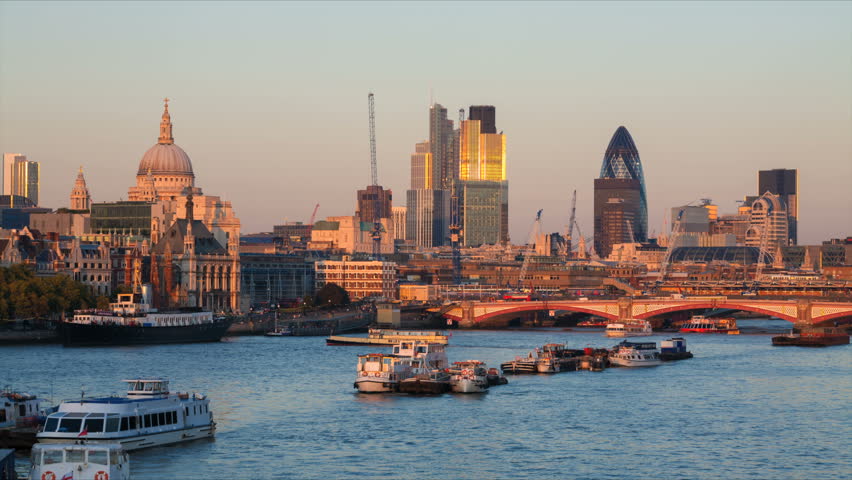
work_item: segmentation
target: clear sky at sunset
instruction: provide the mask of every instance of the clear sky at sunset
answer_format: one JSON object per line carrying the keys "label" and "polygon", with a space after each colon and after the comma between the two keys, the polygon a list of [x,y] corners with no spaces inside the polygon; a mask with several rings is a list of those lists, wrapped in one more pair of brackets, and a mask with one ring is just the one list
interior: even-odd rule
{"label": "clear sky at sunset", "polygon": [[192,157],[198,187],[231,201],[245,232],[269,231],[284,220],[306,221],[317,202],[320,216],[353,214],[356,190],[369,183],[367,92],[375,92],[380,184],[394,190],[395,204],[404,202],[414,144],[427,138],[429,97],[447,107],[454,119],[459,108],[481,103],[497,106],[497,128],[507,135],[511,236],[516,244],[524,241],[539,207],[547,231],[561,231],[567,220],[572,189],[578,189],[578,219],[586,236],[592,232],[592,188],[608,141],[619,124],[628,127],[640,151],[648,186],[650,232],[660,232],[665,210],[703,197],[712,198],[722,213],[734,212],[742,196],[756,194],[758,169],[798,168],[800,172],[800,242],[814,244],[831,237],[852,235],[852,2],[517,3],[503,2],[356,3],[96,2],[1,2],[0,7],[0,151],[22,153],[41,164],[43,206],[65,207],[80,164],[95,202],[125,199],[142,155],[157,139],[163,97],[169,96],[176,143]]}

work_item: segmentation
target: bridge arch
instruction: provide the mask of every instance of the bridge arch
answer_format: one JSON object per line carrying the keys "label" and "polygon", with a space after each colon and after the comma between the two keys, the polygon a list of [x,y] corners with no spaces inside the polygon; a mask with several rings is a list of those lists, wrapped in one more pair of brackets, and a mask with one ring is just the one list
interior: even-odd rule
{"label": "bridge arch", "polygon": [[637,314],[635,318],[642,319],[647,319],[668,313],[692,310],[729,309],[764,314],[768,316],[782,319],[795,324],[798,320],[795,315],[789,315],[757,306],[732,302],[721,302],[711,303],[713,302],[702,303],[690,302],[654,310],[653,311]]}
{"label": "bridge arch", "polygon": [[541,303],[520,303],[514,306],[485,313],[479,316],[475,317],[475,323],[478,324],[498,317],[502,317],[513,314],[518,314],[555,310],[566,311],[576,313],[585,313],[605,318],[609,320],[618,320],[619,315],[583,306],[578,306],[574,304],[565,304],[557,302],[549,302],[545,304]]}

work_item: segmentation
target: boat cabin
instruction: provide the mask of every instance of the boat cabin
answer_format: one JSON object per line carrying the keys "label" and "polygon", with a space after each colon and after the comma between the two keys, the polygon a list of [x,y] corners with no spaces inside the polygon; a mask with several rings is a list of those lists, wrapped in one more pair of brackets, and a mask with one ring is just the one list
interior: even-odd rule
{"label": "boat cabin", "polygon": [[135,316],[146,313],[150,311],[150,307],[148,304],[142,303],[142,296],[138,294],[129,293],[131,294],[118,294],[116,302],[110,304],[110,310],[117,315],[130,316]]}
{"label": "boat cabin", "polygon": [[661,341],[661,353],[687,353],[686,340],[683,338],[679,337],[675,337],[668,340]]}
{"label": "boat cabin", "polygon": [[121,380],[128,384],[128,391],[127,393],[129,398],[149,398],[155,396],[167,396],[169,393],[169,381],[161,378],[153,378],[149,379],[135,379]]}
{"label": "boat cabin", "polygon": [[400,356],[418,358],[424,359],[428,367],[439,369],[447,368],[448,364],[448,360],[444,344],[438,343],[418,341],[403,341],[393,347],[392,354]]}
{"label": "boat cabin", "polygon": [[73,472],[73,478],[115,479],[120,480],[130,479],[130,468],[129,457],[120,444],[115,443],[103,444],[88,444],[84,442],[74,443],[44,444],[40,443],[33,446],[31,453],[32,471],[29,478],[38,479],[52,479],[69,478],[66,473]]}

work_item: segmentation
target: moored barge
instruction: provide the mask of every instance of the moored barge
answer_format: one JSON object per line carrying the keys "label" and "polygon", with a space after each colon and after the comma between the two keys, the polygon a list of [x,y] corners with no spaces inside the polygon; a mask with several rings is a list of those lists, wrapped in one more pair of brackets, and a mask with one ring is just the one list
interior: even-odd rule
{"label": "moored barge", "polygon": [[849,344],[850,342],[850,336],[843,328],[829,327],[811,327],[809,328],[795,329],[790,334],[772,337],[772,345],[777,346],[791,346],[820,347]]}
{"label": "moored barge", "polygon": [[111,311],[84,310],[76,312],[73,319],[60,323],[59,328],[63,346],[94,346],[164,344],[206,342],[217,342],[223,337],[233,320],[227,317],[214,317],[212,312],[202,310],[198,308],[186,308],[172,312],[161,312],[152,308],[149,302],[142,298],[142,294],[119,294],[117,302],[110,304]]}

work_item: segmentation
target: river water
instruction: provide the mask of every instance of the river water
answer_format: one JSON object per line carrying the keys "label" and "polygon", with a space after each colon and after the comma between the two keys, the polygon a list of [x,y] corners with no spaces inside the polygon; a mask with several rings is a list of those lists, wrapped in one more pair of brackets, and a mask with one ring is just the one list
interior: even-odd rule
{"label": "river water", "polygon": [[[79,398],[81,386],[92,396],[123,392],[122,379],[138,376],[169,377],[172,389],[203,392],[210,396],[218,431],[215,439],[130,453],[133,479],[321,479],[410,478],[521,479],[564,478],[817,479],[852,478],[849,441],[852,436],[852,346],[817,349],[771,347],[769,334],[686,335],[693,359],[642,369],[611,368],[603,372],[571,372],[548,376],[509,376],[510,384],[493,388],[487,394],[426,397],[355,394],[353,384],[356,355],[378,350],[374,347],[327,347],[322,337],[234,337],[217,344],[100,348],[64,348],[60,346],[0,347],[0,383],[56,400]],[[478,359],[494,366],[548,342],[566,343],[572,348],[613,346],[618,341],[604,338],[602,332],[549,330],[527,331],[454,331],[448,352],[451,361]],[[763,321],[757,326],[786,327],[786,322]],[[753,322],[740,321],[745,331]],[[647,337],[660,342],[668,336]]]}

